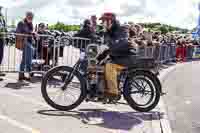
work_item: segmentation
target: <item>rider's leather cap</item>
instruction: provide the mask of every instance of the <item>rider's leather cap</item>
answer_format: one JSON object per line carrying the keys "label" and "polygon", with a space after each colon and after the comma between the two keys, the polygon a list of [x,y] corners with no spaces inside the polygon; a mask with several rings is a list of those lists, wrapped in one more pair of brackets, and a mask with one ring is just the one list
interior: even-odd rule
{"label": "rider's leather cap", "polygon": [[109,12],[105,13],[101,16],[99,20],[112,20],[112,21],[116,20],[116,15],[114,13],[110,13]]}

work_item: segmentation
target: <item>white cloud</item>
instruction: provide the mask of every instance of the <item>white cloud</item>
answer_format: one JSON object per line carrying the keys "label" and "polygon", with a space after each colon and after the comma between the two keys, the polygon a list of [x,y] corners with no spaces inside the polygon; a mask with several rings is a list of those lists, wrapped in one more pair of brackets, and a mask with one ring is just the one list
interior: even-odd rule
{"label": "white cloud", "polygon": [[58,0],[14,0],[0,0],[0,5],[7,6],[9,10],[8,15],[10,19],[18,18],[24,15],[27,10],[32,10],[36,13],[35,21],[39,22],[40,21],[44,21],[50,23],[54,23],[58,21],[63,21],[63,22],[72,24],[73,23],[79,24],[83,19],[87,18],[91,15],[95,14],[99,15],[104,12],[114,12],[118,15],[120,20],[125,21],[143,22],[143,21],[147,22],[148,21],[153,22],[157,21],[158,22],[165,23],[182,27],[187,28],[191,28],[196,27],[199,14],[198,8],[198,4],[200,0]]}
{"label": "white cloud", "polygon": [[15,6],[19,6],[28,1],[29,0],[0,0],[0,5],[7,8],[10,8]]}

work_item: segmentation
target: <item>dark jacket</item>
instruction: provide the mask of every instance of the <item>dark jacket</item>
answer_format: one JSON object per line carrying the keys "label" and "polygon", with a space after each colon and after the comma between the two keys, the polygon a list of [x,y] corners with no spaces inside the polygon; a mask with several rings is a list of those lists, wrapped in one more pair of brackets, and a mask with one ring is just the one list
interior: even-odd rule
{"label": "dark jacket", "polygon": [[[17,26],[16,33],[25,34],[31,35],[33,31],[33,24],[31,23],[29,23],[25,20],[21,21],[20,21]],[[32,43],[32,37],[26,37],[28,42]]]}
{"label": "dark jacket", "polygon": [[41,53],[44,46],[43,45],[43,41],[47,40],[49,38],[45,36],[40,36],[41,35],[47,35],[49,34],[45,31],[42,32],[40,31],[37,32],[38,34],[40,37],[37,44],[39,46],[36,46],[38,53]]}
{"label": "dark jacket", "polygon": [[76,35],[75,33],[75,37],[78,37],[90,39],[94,39],[96,36],[95,37],[95,32],[91,31],[93,30],[89,28],[91,27],[85,27],[87,26],[83,27]]}
{"label": "dark jacket", "polygon": [[3,15],[0,13],[0,38],[1,40],[4,36],[5,35],[1,34],[2,32],[6,32],[6,22]]}
{"label": "dark jacket", "polygon": [[88,27],[84,26],[78,33],[73,36],[76,37],[77,37],[89,39],[91,40],[89,41],[90,40],[84,41],[78,39],[74,39],[71,41],[73,41],[72,45],[73,43],[74,47],[82,49],[85,49],[89,43],[90,43],[95,40],[97,36],[96,35],[90,28],[91,27]]}
{"label": "dark jacket", "polygon": [[3,15],[0,13],[0,28],[6,28],[6,22]]}
{"label": "dark jacket", "polygon": [[113,24],[113,25],[110,30],[111,31],[108,31],[105,35],[105,40],[108,42],[111,54],[111,56],[127,56],[129,53],[128,35],[127,31],[123,28],[120,25],[118,21],[115,21]]}

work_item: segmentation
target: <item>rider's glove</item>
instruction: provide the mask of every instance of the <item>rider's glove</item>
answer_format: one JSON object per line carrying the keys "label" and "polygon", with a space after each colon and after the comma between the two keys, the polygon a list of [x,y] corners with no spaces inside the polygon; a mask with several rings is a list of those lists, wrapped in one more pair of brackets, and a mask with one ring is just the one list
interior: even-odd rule
{"label": "rider's glove", "polygon": [[99,61],[100,61],[106,58],[107,56],[110,52],[110,50],[108,49],[104,51],[97,57],[98,62]]}

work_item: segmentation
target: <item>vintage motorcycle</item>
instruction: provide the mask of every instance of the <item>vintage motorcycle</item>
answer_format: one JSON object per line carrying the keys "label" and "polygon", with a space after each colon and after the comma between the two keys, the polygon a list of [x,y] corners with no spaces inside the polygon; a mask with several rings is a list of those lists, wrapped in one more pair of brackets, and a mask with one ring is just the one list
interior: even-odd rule
{"label": "vintage motorcycle", "polygon": [[[113,98],[104,95],[105,87],[105,79],[101,76],[105,74],[104,67],[106,63],[110,62],[111,58],[109,55],[105,55],[105,45],[100,45],[97,43],[89,44],[85,50],[80,50],[80,57],[73,67],[65,66],[58,66],[51,69],[45,74],[42,80],[41,90],[44,100],[52,107],[59,110],[66,111],[72,110],[81,104],[85,100],[86,102],[90,101],[95,102],[100,102],[106,104],[115,104],[122,100],[122,96],[133,109],[140,112],[146,112],[150,111],[156,107],[160,99],[161,92],[161,84],[156,74],[157,68],[157,63],[152,59],[138,58],[135,64],[129,67],[125,67],[119,72],[118,77],[118,87],[119,95]],[[104,52],[104,58],[98,59]]]}

